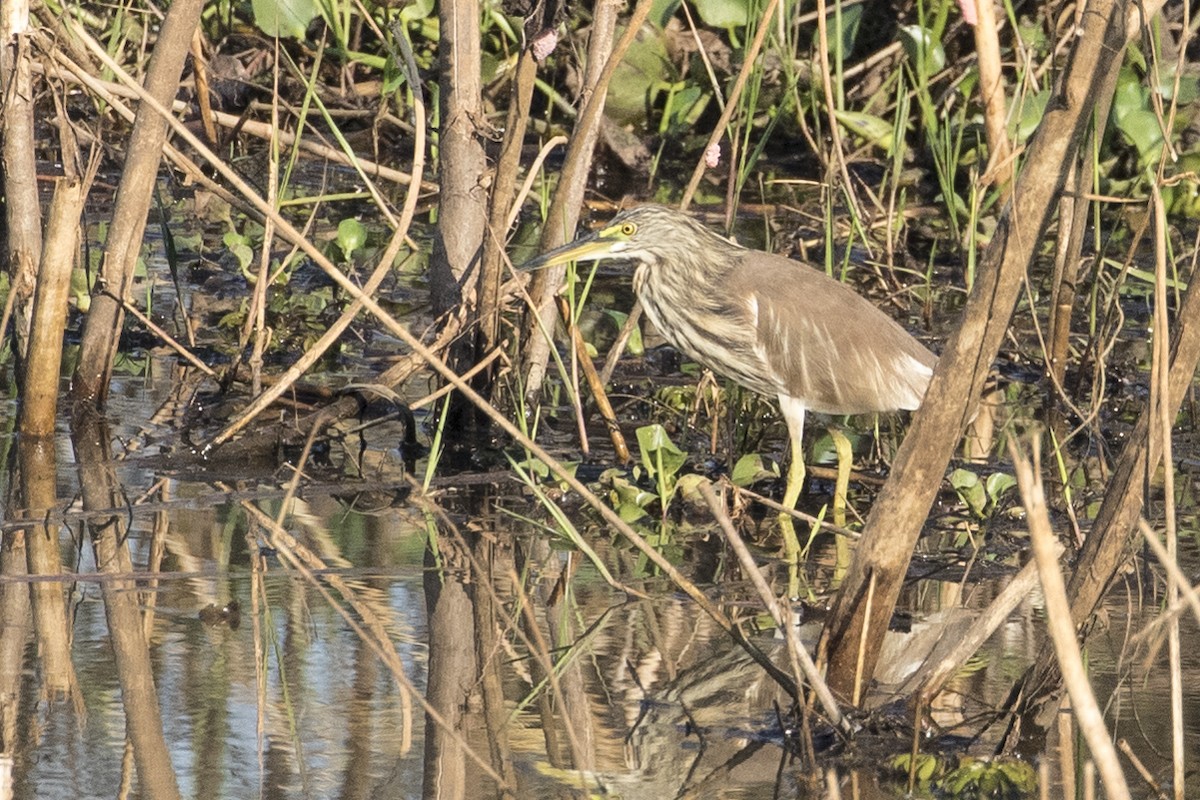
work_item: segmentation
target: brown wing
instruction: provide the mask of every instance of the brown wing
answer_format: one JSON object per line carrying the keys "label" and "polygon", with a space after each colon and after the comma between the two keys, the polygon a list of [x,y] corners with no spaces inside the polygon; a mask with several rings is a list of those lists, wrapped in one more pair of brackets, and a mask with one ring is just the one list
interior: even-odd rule
{"label": "brown wing", "polygon": [[936,357],[890,317],[849,288],[808,265],[782,257],[751,252],[730,275],[730,296],[746,298],[747,308],[756,328],[758,354],[771,372],[780,394],[799,399],[807,408],[822,413],[849,414],[917,408],[923,398]]}

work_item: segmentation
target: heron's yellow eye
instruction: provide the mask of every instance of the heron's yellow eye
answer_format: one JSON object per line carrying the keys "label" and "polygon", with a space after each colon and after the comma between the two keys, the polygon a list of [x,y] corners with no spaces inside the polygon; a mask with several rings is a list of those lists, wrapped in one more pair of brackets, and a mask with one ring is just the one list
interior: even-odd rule
{"label": "heron's yellow eye", "polygon": [[637,231],[637,226],[631,222],[624,222],[620,229],[620,233],[624,236],[631,236]]}

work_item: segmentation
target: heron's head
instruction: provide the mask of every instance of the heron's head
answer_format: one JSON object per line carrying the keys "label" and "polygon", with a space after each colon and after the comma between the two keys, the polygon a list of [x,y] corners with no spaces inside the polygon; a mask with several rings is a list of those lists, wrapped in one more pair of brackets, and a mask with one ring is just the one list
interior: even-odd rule
{"label": "heron's head", "polygon": [[712,250],[716,243],[732,247],[728,241],[714,234],[686,213],[660,205],[642,205],[620,213],[601,229],[547,253],[525,264],[526,269],[544,268],[568,263],[612,259],[626,260],[651,266],[661,263],[685,264],[691,262],[701,253]]}

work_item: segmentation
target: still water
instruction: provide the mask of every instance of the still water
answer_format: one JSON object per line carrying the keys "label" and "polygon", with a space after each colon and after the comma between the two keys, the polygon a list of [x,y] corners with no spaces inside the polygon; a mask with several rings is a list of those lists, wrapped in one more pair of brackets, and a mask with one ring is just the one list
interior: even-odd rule
{"label": "still water", "polygon": [[[827,797],[796,753],[795,730],[783,692],[704,614],[566,495],[540,502],[506,472],[493,483],[441,477],[424,490],[425,460],[405,468],[399,426],[373,428],[366,439],[339,438],[340,450],[309,462],[292,498],[294,453],[275,464],[184,465],[156,460],[178,431],[146,424],[179,384],[167,361],[115,386],[107,422],[83,447],[65,431],[50,447],[28,449],[12,438],[2,441],[17,468],[6,474],[6,528],[0,566],[0,798],[194,797],[219,798],[493,797],[504,764],[521,797]],[[1169,763],[1166,673],[1161,639],[1146,635],[1160,611],[1156,572],[1143,564],[1116,587],[1088,653],[1092,679],[1114,729],[1161,779]],[[984,608],[1025,561],[1018,518],[1002,525],[1006,536],[990,535],[975,522],[955,516],[922,541],[917,563],[934,566],[904,591],[905,632],[897,631],[883,665],[899,678],[937,638],[948,615]],[[1004,720],[987,724],[1046,640],[1042,606],[1036,589],[1011,614],[930,715],[931,731],[955,735],[954,753],[988,757],[1004,735]],[[665,525],[644,519],[645,533],[779,664],[780,645],[710,518],[685,511]],[[821,739],[819,760],[848,797],[896,797],[906,788],[887,763],[911,746],[901,727],[868,731],[850,750]],[[824,535],[815,541],[804,577],[805,598],[819,607],[844,566],[845,543]],[[784,581],[772,517],[742,517],[760,565],[779,590]],[[559,508],[610,575],[637,593],[619,590],[566,537],[550,509]],[[1062,791],[1062,750],[1053,742],[1026,758],[1047,764],[1050,796]],[[1185,675],[1197,675],[1195,625],[1184,617]],[[109,476],[108,504],[95,500],[96,470]],[[1200,756],[1198,727],[1188,727],[1188,753]],[[819,614],[801,628],[811,643],[820,627]],[[1184,539],[1183,562],[1198,563],[1191,539]],[[925,746],[938,753],[948,746],[930,735]],[[1200,714],[1187,696],[1185,718]]]}

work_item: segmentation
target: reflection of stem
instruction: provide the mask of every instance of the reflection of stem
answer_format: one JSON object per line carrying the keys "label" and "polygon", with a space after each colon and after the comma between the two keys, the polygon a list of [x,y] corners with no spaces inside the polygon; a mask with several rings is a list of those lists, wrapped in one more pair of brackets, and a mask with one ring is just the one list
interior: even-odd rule
{"label": "reflection of stem", "polygon": [[[137,583],[129,577],[100,582],[121,692],[129,739],[144,795],[156,798],[179,798],[180,794],[164,735],[162,720],[138,598]],[[80,415],[72,434],[84,507],[88,509],[116,508],[125,505],[108,449],[111,438],[103,419],[95,415]],[[119,514],[88,521],[98,571],[107,575],[133,573],[132,562],[126,543],[126,518]]]}
{"label": "reflection of stem", "polygon": [[790,610],[784,608],[769,587],[755,563],[752,555],[732,523],[724,507],[717,499],[709,483],[700,483],[700,490],[719,524],[727,540],[742,566],[743,572],[755,588],[786,642],[793,673],[794,685],[788,688],[800,703],[799,688],[806,680],[816,693],[817,698],[832,724],[845,732],[849,732],[849,722],[841,713],[836,701],[799,638]]}
{"label": "reflection of stem", "polygon": [[[62,575],[62,561],[57,539],[59,526],[46,523],[46,512],[57,505],[57,482],[55,453],[52,441],[21,437],[18,442],[18,457],[20,464],[20,491],[27,518],[40,520],[25,531],[29,574],[49,577]],[[71,693],[77,704],[77,709],[82,710],[82,699],[77,690],[75,671],[70,656],[70,630],[63,584],[59,581],[35,581],[29,585],[45,695],[51,699],[60,693]]]}
{"label": "reflection of stem", "polygon": [[23,666],[29,627],[30,592],[21,578],[27,577],[26,542],[24,531],[17,530],[4,533],[0,549],[0,575],[7,580],[0,580],[0,740],[7,743],[17,741],[17,724],[22,681],[25,673]]}
{"label": "reflection of stem", "polygon": [[[270,544],[290,566],[301,574],[325,599],[332,609],[341,615],[355,632],[388,667],[396,681],[400,692],[403,723],[401,751],[406,752],[411,747],[412,695],[416,694],[425,711],[440,725],[443,721],[414,688],[404,671],[404,667],[383,623],[373,609],[359,597],[357,591],[338,576],[330,574],[324,576],[354,610],[361,620],[355,619],[316,577],[311,570],[327,568],[325,562],[296,539],[255,505],[247,501],[241,505],[253,521],[262,528]],[[482,759],[468,749],[467,754],[495,779],[499,780]]]}

